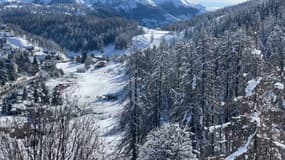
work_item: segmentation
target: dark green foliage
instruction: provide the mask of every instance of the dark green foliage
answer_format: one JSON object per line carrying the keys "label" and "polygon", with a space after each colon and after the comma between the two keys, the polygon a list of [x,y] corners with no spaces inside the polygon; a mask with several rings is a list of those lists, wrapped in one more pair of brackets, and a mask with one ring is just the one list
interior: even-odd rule
{"label": "dark green foliage", "polygon": [[56,106],[61,105],[62,105],[63,101],[62,96],[60,92],[61,92],[59,87],[56,87],[53,91],[51,101],[52,105]]}
{"label": "dark green foliage", "polygon": [[3,100],[2,109],[2,113],[5,114],[10,114],[11,110],[12,110],[12,106],[16,101],[17,103],[17,94],[16,92],[12,92],[9,96],[4,98]]}
{"label": "dark green foliage", "polygon": [[106,18],[104,19],[93,16],[73,16],[62,14],[40,15],[36,15],[28,13],[22,15],[16,15],[10,16],[6,14],[3,16],[5,21],[12,24],[20,26],[24,30],[33,34],[41,36],[45,38],[50,39],[54,41],[65,49],[77,52],[79,51],[83,51],[102,50],[105,46],[115,42],[116,48],[125,49],[131,42],[133,36],[142,32],[136,23],[120,18]]}
{"label": "dark green foliage", "polygon": [[2,109],[2,114],[7,114],[11,111],[12,107],[11,101],[10,103],[8,100],[9,99],[5,99],[3,100]]}
{"label": "dark green foliage", "polygon": [[[193,147],[197,152],[199,159],[225,159],[245,144],[251,136],[247,152],[237,156],[236,159],[284,159],[283,147],[276,147],[273,141],[284,142],[284,126],[279,122],[284,121],[284,100],[285,94],[283,85],[285,84],[284,75],[285,71],[284,64],[285,25],[284,16],[285,0],[255,0],[238,6],[220,10],[216,12],[200,16],[192,21],[173,25],[171,29],[178,31],[185,31],[185,40],[176,44],[164,45],[129,57],[128,66],[131,84],[130,91],[130,104],[126,106],[121,119],[125,128],[125,136],[122,142],[126,143],[125,147],[129,149],[127,155],[132,157],[137,152],[137,148],[132,146],[141,145],[145,140],[145,134],[165,123],[177,123],[191,128]],[[252,87],[252,82],[257,83],[252,92],[248,95],[248,88]],[[276,87],[276,82],[282,86]],[[126,122],[126,118],[130,119],[130,122]]]}

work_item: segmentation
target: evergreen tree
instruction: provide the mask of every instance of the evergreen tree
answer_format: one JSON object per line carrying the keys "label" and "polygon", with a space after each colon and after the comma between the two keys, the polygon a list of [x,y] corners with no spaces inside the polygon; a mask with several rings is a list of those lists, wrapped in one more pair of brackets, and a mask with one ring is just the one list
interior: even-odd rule
{"label": "evergreen tree", "polygon": [[176,125],[169,124],[164,126],[160,128],[150,132],[147,137],[145,144],[140,147],[139,160],[163,160],[161,159],[168,160],[197,160],[196,155],[193,154],[191,136],[189,132],[183,129]]}

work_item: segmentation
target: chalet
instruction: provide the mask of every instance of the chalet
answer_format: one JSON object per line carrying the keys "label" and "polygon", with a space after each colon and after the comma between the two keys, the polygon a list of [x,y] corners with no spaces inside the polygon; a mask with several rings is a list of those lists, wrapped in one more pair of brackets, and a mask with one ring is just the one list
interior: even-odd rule
{"label": "chalet", "polygon": [[45,48],[45,50],[44,48],[42,52],[46,54],[49,54],[53,56],[57,55],[57,52],[53,50],[50,50]]}
{"label": "chalet", "polygon": [[54,66],[55,64],[55,62],[50,60],[46,60],[44,61],[43,62],[42,67],[45,68],[49,68]]}
{"label": "chalet", "polygon": [[16,37],[10,32],[8,32],[6,31],[1,34],[5,37]]}
{"label": "chalet", "polygon": [[101,68],[106,66],[106,61],[99,61],[93,66],[96,68]]}
{"label": "chalet", "polygon": [[3,24],[0,25],[0,30],[6,30],[7,29],[7,25]]}
{"label": "chalet", "polygon": [[94,59],[102,61],[108,61],[108,58],[107,57],[99,56],[95,56]]}
{"label": "chalet", "polygon": [[28,51],[33,51],[34,49],[34,47],[32,46],[25,46],[24,48]]}
{"label": "chalet", "polygon": [[37,60],[41,62],[46,60],[46,55],[42,54],[37,54],[34,56],[38,59]]}
{"label": "chalet", "polygon": [[12,49],[10,45],[6,44],[3,44],[2,48],[4,51],[8,51]]}
{"label": "chalet", "polygon": [[0,46],[2,47],[7,41],[5,37],[1,36],[0,37]]}
{"label": "chalet", "polygon": [[45,48],[44,50],[43,48],[43,53],[48,54],[49,52],[49,50]]}
{"label": "chalet", "polygon": [[114,94],[105,94],[107,95],[103,95],[103,100],[111,101],[115,101],[118,100],[118,96]]}
{"label": "chalet", "polygon": [[55,56],[57,53],[56,51],[51,51],[49,52],[50,54]]}
{"label": "chalet", "polygon": [[8,65],[13,63],[14,62],[10,59],[5,59],[5,64]]}

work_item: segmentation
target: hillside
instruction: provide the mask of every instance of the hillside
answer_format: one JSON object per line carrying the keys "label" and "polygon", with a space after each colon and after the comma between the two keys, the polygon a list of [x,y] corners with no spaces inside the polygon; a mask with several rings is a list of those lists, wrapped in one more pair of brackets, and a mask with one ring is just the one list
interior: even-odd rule
{"label": "hillside", "polygon": [[[194,4],[187,0],[172,1],[168,0],[141,0],[127,1],[97,0],[88,2],[82,1],[76,3],[89,4],[86,8],[69,1],[65,4],[55,5],[29,5],[22,7],[13,7],[5,5],[1,11],[4,24],[0,25],[3,39],[0,43],[0,71],[6,74],[0,74],[0,78],[3,88],[0,92],[2,111],[0,118],[0,160],[8,157],[24,159],[36,159],[51,160],[53,156],[63,160],[73,159],[79,160],[197,160],[285,160],[285,49],[285,0],[254,0],[197,16],[203,7]],[[162,25],[165,30],[143,27],[130,19],[152,27]],[[175,19],[162,19],[165,15]],[[187,13],[187,18],[196,15],[189,20],[184,19]],[[66,54],[62,53],[61,47],[65,48]],[[189,8],[196,10],[190,14]],[[177,22],[169,26],[168,22]],[[187,21],[178,22],[183,19]]]}
{"label": "hillside", "polygon": [[[2,10],[0,13],[5,23],[18,26],[23,30],[32,34],[52,40],[68,51],[72,51],[77,52],[82,51],[86,52],[96,50],[102,50],[106,45],[114,44],[117,49],[125,49],[131,45],[132,37],[138,34],[142,33],[142,31],[136,23],[120,17],[107,17],[102,12],[100,16],[91,14],[90,11],[80,8],[74,11],[72,6],[67,6],[61,10],[61,7],[49,7],[41,6],[19,5],[23,7],[15,8],[10,8]],[[82,10],[82,14],[77,14],[81,12],[77,12]],[[54,10],[60,10],[55,13]]]}
{"label": "hillside", "polygon": [[[129,156],[150,159],[163,159],[163,155],[154,153],[162,152],[170,157],[172,153],[151,143],[165,141],[169,143],[169,139],[159,138],[165,131],[164,123],[177,124],[182,128],[192,132],[193,153],[196,153],[198,159],[224,159],[229,160],[238,159],[284,159],[284,110],[284,71],[284,51],[281,47],[285,44],[284,29],[284,12],[285,2],[281,0],[261,0],[259,1],[250,1],[239,5],[209,13],[197,17],[187,22],[171,25],[169,29],[184,33],[185,39],[173,45],[156,48],[142,52],[138,51],[134,57],[130,57],[130,67],[132,79],[130,83],[130,93],[135,93],[131,98],[130,107],[126,108],[122,124],[128,131],[125,136],[125,141],[132,139],[124,144],[128,145],[130,152],[126,151]],[[132,140],[134,134],[131,129],[141,131],[135,136],[147,138],[141,141]],[[140,112],[139,116],[133,117],[133,121],[129,122],[125,116],[137,113]],[[187,145],[176,139],[172,139],[172,145]],[[134,142],[142,145],[139,151],[132,147]],[[181,155],[193,156],[186,151],[181,151]],[[174,135],[172,127],[168,127],[168,131]],[[168,150],[175,152],[177,148],[172,148]],[[139,123],[137,128],[134,122]],[[133,154],[139,152],[138,156]],[[148,106],[146,110],[143,106]]]}
{"label": "hillside", "polygon": [[62,4],[67,6],[70,5],[77,5],[92,10],[97,13],[107,13],[110,15],[112,14],[121,16],[122,17],[136,21],[142,25],[150,27],[159,27],[163,26],[168,25],[174,22],[188,20],[199,14],[203,13],[207,10],[202,5],[194,4],[187,0],[178,0],[174,1],[166,0],[115,0],[117,1],[109,0],[103,0],[105,1],[99,0],[69,0],[65,1],[53,0],[47,1],[43,0],[31,1],[20,0],[18,1],[14,1],[20,3],[29,4],[33,3],[45,5],[52,5],[56,6]]}
{"label": "hillside", "polygon": [[95,5],[99,5],[111,8],[115,10],[121,15],[127,18],[129,18],[137,21],[143,25],[150,27],[158,27],[163,26],[179,21],[188,20],[197,15],[201,13],[205,12],[205,8],[203,6],[191,3],[190,1],[180,0],[175,1],[163,0],[147,0],[149,1],[137,0],[132,1],[130,0],[125,1],[99,1],[94,3]]}

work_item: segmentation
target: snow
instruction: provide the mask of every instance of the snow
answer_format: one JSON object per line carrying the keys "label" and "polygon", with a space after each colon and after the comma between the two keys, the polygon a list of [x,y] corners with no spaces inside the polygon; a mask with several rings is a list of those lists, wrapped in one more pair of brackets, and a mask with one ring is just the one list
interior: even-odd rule
{"label": "snow", "polygon": [[24,38],[23,37],[15,36],[9,36],[11,37],[7,37],[7,43],[13,47],[14,48],[24,49],[28,47],[34,47],[34,49],[33,54],[40,57],[45,55],[47,54],[43,53],[43,49],[42,48],[35,45],[34,45]]}
{"label": "snow", "polygon": [[135,3],[138,3],[144,5],[151,6],[153,7],[158,6],[161,4],[171,3],[172,4],[176,7],[181,7],[179,6],[188,7],[195,7],[199,9],[202,8],[200,9],[204,8],[199,5],[192,2],[192,0],[144,0],[122,1],[119,4],[120,1],[106,0],[96,0],[92,2],[94,3],[98,3],[106,5],[117,5],[119,9],[120,8],[124,8],[128,7],[135,8],[137,7]]}
{"label": "snow", "polygon": [[[88,55],[92,55],[92,54],[96,56],[111,57],[124,55],[126,51],[124,50],[119,50],[115,49],[115,45],[114,44],[110,44],[108,45],[103,49],[103,53],[98,50],[92,51],[88,53]],[[82,53],[74,52],[68,52],[68,55],[66,55],[70,58],[73,58],[77,56],[80,56],[81,54]]]}
{"label": "snow", "polygon": [[[132,44],[132,45],[129,49],[125,50],[116,50],[114,44],[111,44],[107,46],[103,49],[103,53],[102,53],[98,50],[92,51],[87,54],[91,55],[107,57],[121,56],[126,54],[130,54],[134,51],[138,50],[142,50],[148,48],[153,48],[154,46],[158,47],[163,41],[167,43],[171,43],[174,39],[178,39],[179,37],[175,35],[174,34],[173,32],[160,30],[154,29],[150,29],[143,27],[143,29],[145,33],[144,34],[133,37]],[[81,53],[73,52],[69,52],[67,56],[70,58],[73,58],[81,55]]]}
{"label": "snow", "polygon": [[148,48],[153,48],[155,45],[156,47],[158,46],[164,41],[167,43],[169,43],[176,38],[174,34],[172,32],[159,30],[150,29],[144,28],[145,34],[139,35],[134,37],[133,40],[133,45],[129,50],[128,48],[127,53],[129,53],[133,51],[134,50],[138,50]]}
{"label": "snow", "polygon": [[[124,88],[126,87],[128,79],[125,75],[125,68],[124,64],[112,62],[108,62],[106,66],[101,68],[94,68],[94,66],[84,72],[80,73],[77,71],[80,70],[85,69],[85,65],[71,62],[68,58],[80,55],[80,53],[70,53],[65,58],[66,62],[61,63],[57,63],[56,67],[63,70],[65,74],[63,78],[51,79],[46,82],[46,84],[51,90],[60,84],[68,84],[69,87],[63,91],[64,96],[73,100],[77,100],[82,111],[86,112],[86,116],[96,119],[96,126],[98,126],[100,136],[106,144],[106,154],[109,155],[114,151],[122,137],[123,133],[121,132],[114,131],[117,125],[119,116],[124,106],[126,105]],[[145,34],[134,37],[133,48],[138,48],[143,49],[155,46],[159,46],[163,39],[168,42],[176,37],[171,32],[144,28]],[[98,56],[120,56],[130,52],[133,50],[116,50],[113,44],[105,46],[103,54],[98,51],[94,51],[89,53]],[[11,37],[13,36],[7,38],[8,44],[15,48],[25,48],[33,45],[22,37]],[[12,118],[4,116],[7,118],[0,119],[0,125],[7,126],[6,120],[7,121],[11,122]],[[114,95],[118,96],[118,100],[113,100],[103,99],[104,95]],[[44,54],[42,48],[35,46],[35,55],[39,55]],[[25,106],[19,105],[15,105],[14,108],[22,108]],[[26,119],[21,119],[20,121],[24,123]],[[153,34],[153,41],[150,40]]]}
{"label": "snow", "polygon": [[[77,69],[85,66],[82,64],[74,64],[71,62],[67,62],[65,63],[58,63],[56,67],[62,69],[65,73],[65,77],[57,79],[50,80],[47,82],[47,86],[53,89],[56,85],[65,83],[69,83],[72,85],[64,93],[67,97],[78,100],[79,106],[81,106],[81,109],[87,112],[87,116],[94,118],[98,127],[100,136],[105,143],[106,147],[106,154],[109,155],[114,151],[118,143],[122,136],[122,133],[118,132],[111,132],[117,125],[118,119],[122,109],[126,102],[123,100],[124,94],[124,88],[127,84],[127,79],[125,76],[125,68],[123,64],[119,63],[109,62],[106,67],[101,68],[97,69],[92,68],[83,73],[77,73]],[[102,100],[102,97],[109,94],[118,95],[118,100]]]}
{"label": "snow", "polygon": [[[80,74],[78,76],[79,80],[78,81],[78,88],[76,91],[75,95],[78,97],[82,97],[81,101],[85,102],[89,102],[89,100],[88,99],[96,100],[97,96],[101,96],[105,94],[115,93],[119,91],[124,87],[125,83],[124,79],[121,74],[123,73],[123,68],[121,64],[114,64],[112,63],[101,69],[97,69],[93,71],[87,71],[86,73]],[[86,100],[85,97],[88,97]]]}
{"label": "snow", "polygon": [[187,7],[197,7],[198,9],[199,5],[194,4],[192,0],[153,0],[158,4],[162,4],[169,3],[173,4],[177,7],[182,7],[180,6],[184,7],[182,6]]}
{"label": "snow", "polygon": [[240,147],[238,150],[227,157],[226,156],[225,160],[234,160],[238,158],[240,156],[247,152],[254,137],[257,133],[257,131],[256,131],[251,135],[249,136],[247,141],[245,145]]}
{"label": "snow", "polygon": [[13,116],[0,116],[0,128],[10,128],[10,127],[15,125],[16,123],[16,126],[20,126],[18,127],[22,126],[28,121],[26,117],[22,117],[18,116],[17,117]]}
{"label": "snow", "polygon": [[285,144],[283,144],[279,142],[276,141],[272,143],[276,144],[275,145],[283,149],[285,149]]}
{"label": "snow", "polygon": [[250,80],[249,82],[248,80],[248,84],[245,90],[246,94],[246,97],[249,97],[253,95],[255,93],[253,93],[255,89],[261,81],[262,79],[260,76],[259,78]]}
{"label": "snow", "polygon": [[284,90],[284,84],[283,84],[279,82],[275,83],[274,87],[277,89]]}
{"label": "snow", "polygon": [[[63,70],[65,74],[64,78],[52,79],[47,82],[46,83],[49,88],[53,88],[60,84],[67,84],[71,85],[63,93],[66,97],[77,100],[82,110],[86,112],[88,117],[94,118],[99,129],[99,133],[105,144],[106,151],[107,156],[112,154],[116,148],[124,133],[120,132],[114,131],[119,121],[119,116],[123,108],[127,102],[124,98],[126,96],[124,90],[127,84],[128,79],[125,75],[125,68],[124,64],[112,62],[108,62],[106,66],[101,68],[95,68],[92,66],[84,72],[78,73],[78,70],[84,70],[86,65],[70,62],[71,61],[63,63],[57,63],[56,67]],[[144,28],[145,33],[143,35],[139,35],[133,38],[132,48],[131,46],[129,50],[116,50],[113,44],[106,46],[103,54],[98,51],[94,51],[87,54],[93,54],[97,56],[120,56],[126,54],[131,54],[136,49],[145,49],[149,47],[159,46],[163,40],[169,42],[176,37],[171,32]],[[118,96],[118,100],[108,100],[104,99],[104,95],[114,95]],[[70,52],[66,57],[72,58],[82,54]],[[153,36],[153,42],[152,39],[152,34]]]}
{"label": "snow", "polygon": [[195,90],[197,85],[197,76],[195,74],[194,77],[192,80],[192,89]]}
{"label": "snow", "polygon": [[208,128],[210,133],[212,133],[216,130],[221,128],[225,128],[231,125],[231,122],[229,122],[219,125],[211,126]]}
{"label": "snow", "polygon": [[22,38],[18,37],[7,37],[7,40],[8,44],[9,44],[14,47],[19,48],[24,48],[32,45],[28,43],[28,41]]}
{"label": "snow", "polygon": [[[12,3],[32,3],[35,1],[31,0],[0,0],[0,4],[3,3],[11,2]],[[9,7],[14,6],[17,6],[15,5],[9,5]],[[17,7],[15,7],[15,8],[16,8]]]}
{"label": "snow", "polygon": [[250,117],[252,119],[250,121],[254,123],[254,122],[258,124],[257,125],[259,128],[261,125],[260,113],[259,112],[255,112],[253,113],[252,113]]}
{"label": "snow", "polygon": [[227,16],[225,15],[220,15],[222,16],[218,16],[216,19],[217,22],[219,22],[225,17]]}
{"label": "snow", "polygon": [[262,55],[262,51],[260,50],[254,49],[252,52],[253,55],[261,56]]}
{"label": "snow", "polygon": [[255,58],[263,59],[263,55],[261,50],[253,49],[253,51],[251,52],[253,56],[257,57]]}
{"label": "snow", "polygon": [[16,103],[18,104],[13,104],[12,106],[12,110],[16,109],[25,110],[27,109],[27,105],[26,107],[25,103]]}

